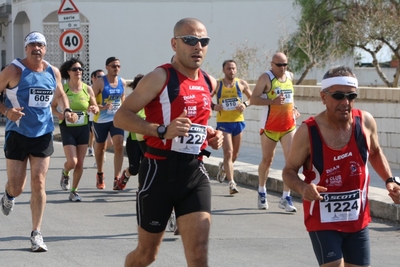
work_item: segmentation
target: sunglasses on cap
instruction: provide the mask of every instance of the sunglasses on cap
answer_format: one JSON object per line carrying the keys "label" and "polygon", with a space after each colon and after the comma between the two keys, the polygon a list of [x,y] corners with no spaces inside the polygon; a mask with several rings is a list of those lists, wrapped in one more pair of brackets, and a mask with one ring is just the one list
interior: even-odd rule
{"label": "sunglasses on cap", "polygon": [[200,38],[195,36],[189,35],[186,36],[177,36],[173,38],[178,39],[182,39],[183,42],[188,45],[193,46],[197,45],[198,42],[200,42],[202,47],[208,46],[210,39],[209,37],[204,37]]}
{"label": "sunglasses on cap", "polygon": [[279,63],[271,62],[274,64],[278,67],[285,67],[289,64],[285,63]]}
{"label": "sunglasses on cap", "polygon": [[332,92],[334,93],[329,92],[325,92],[333,98],[337,100],[343,100],[346,96],[347,98],[347,99],[351,101],[358,97],[357,93],[353,92],[348,93],[338,92]]}
{"label": "sunglasses on cap", "polygon": [[83,68],[79,67],[74,67],[69,70],[75,72],[77,71],[79,71],[83,72]]}

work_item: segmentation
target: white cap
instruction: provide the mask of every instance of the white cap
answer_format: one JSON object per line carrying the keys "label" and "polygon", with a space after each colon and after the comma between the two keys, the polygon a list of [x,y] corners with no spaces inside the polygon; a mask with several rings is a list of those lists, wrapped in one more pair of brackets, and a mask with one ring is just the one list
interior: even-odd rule
{"label": "white cap", "polygon": [[38,32],[30,32],[25,38],[25,48],[28,44],[33,43],[41,43],[45,45],[46,47],[46,41],[45,37],[42,33]]}

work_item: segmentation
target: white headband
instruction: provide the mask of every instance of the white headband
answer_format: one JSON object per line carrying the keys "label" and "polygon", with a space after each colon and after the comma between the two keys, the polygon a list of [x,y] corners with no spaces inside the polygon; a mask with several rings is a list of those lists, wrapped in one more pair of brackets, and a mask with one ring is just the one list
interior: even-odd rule
{"label": "white headband", "polygon": [[46,40],[44,35],[39,32],[32,32],[26,36],[25,41],[25,48],[28,44],[33,43],[41,43],[45,45],[46,47]]}
{"label": "white headband", "polygon": [[342,85],[354,87],[358,88],[358,81],[356,78],[348,76],[339,76],[335,77],[329,78],[322,80],[321,85],[321,90],[323,90],[334,85]]}

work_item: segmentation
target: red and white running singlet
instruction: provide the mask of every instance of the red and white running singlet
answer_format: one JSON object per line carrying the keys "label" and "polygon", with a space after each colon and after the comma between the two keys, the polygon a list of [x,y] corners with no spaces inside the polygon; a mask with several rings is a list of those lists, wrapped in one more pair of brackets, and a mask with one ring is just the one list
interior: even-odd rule
{"label": "red and white running singlet", "polygon": [[[168,126],[172,120],[180,116],[185,109],[187,112],[187,117],[193,122],[188,137],[177,137],[171,140],[162,140],[157,137],[149,136],[145,136],[146,142],[148,146],[158,149],[167,150],[171,150],[182,153],[198,155],[207,145],[206,137],[208,133],[206,129],[211,112],[211,84],[210,79],[206,73],[199,69],[198,80],[193,80],[185,76],[174,69],[171,64],[166,64],[159,67],[166,70],[168,76],[164,87],[160,92],[158,96],[145,106],[146,120],[153,123],[163,124]],[[147,152],[146,157],[152,158],[154,157]]]}
{"label": "red and white running singlet", "polygon": [[[369,148],[367,144],[365,134],[362,127],[362,114],[360,110],[354,109],[352,111],[353,123],[352,128],[353,130],[352,135],[347,145],[341,149],[335,150],[327,146],[324,142],[317,124],[313,116],[304,122],[308,125],[311,151],[310,159],[311,161],[309,166],[303,166],[303,171],[306,183],[312,183],[328,188],[328,191],[320,193],[323,198],[321,201],[303,201],[304,215],[305,224],[307,231],[330,230],[334,230],[342,232],[356,232],[366,227],[371,220],[369,208],[368,194],[368,190],[370,179],[367,162],[369,154]],[[308,169],[310,165],[313,169]]]}

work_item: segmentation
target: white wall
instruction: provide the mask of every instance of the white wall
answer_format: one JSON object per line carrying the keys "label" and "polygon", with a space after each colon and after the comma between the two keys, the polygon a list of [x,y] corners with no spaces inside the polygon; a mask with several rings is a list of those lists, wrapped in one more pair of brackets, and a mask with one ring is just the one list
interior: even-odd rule
{"label": "white wall", "polygon": [[[203,67],[214,75],[220,76],[221,62],[230,57],[236,47],[247,40],[250,45],[254,44],[272,54],[278,48],[278,40],[281,35],[293,32],[296,28],[293,18],[299,13],[293,9],[293,0],[235,1],[159,1],[148,0],[144,1],[93,1],[75,0],[75,4],[81,13],[88,18],[90,25],[90,69],[103,68],[105,60],[110,56],[115,56],[121,59],[121,77],[132,78],[138,73],[147,73],[159,65],[170,61],[173,51],[170,46],[170,40],[173,35],[173,27],[178,20],[185,17],[194,17],[200,19],[206,26],[211,40],[207,58]],[[60,0],[46,1],[19,0],[13,3],[13,18],[21,11],[26,11],[30,20],[31,30],[42,30],[42,19],[60,7]]]}
{"label": "white wall", "polygon": [[[130,80],[139,73],[147,73],[159,65],[169,61],[173,53],[170,44],[173,27],[178,20],[184,17],[195,17],[203,21],[207,28],[211,40],[208,52],[203,68],[215,77],[221,77],[221,64],[225,59],[230,58],[237,47],[241,47],[247,42],[250,47],[255,46],[261,48],[259,61],[265,60],[265,68],[254,70],[253,78],[257,78],[262,71],[269,67],[270,58],[266,61],[264,53],[270,56],[277,50],[279,37],[287,36],[297,28],[296,21],[299,11],[294,9],[292,0],[237,1],[233,0],[203,1],[185,0],[187,1],[153,0],[142,1],[132,0],[119,1],[91,0],[75,0],[74,2],[81,14],[89,20],[90,26],[90,69],[104,68],[105,59],[112,55],[120,58],[122,63],[121,76]],[[18,13],[25,11],[28,16],[30,29],[15,27],[12,22],[8,27],[3,27],[4,40],[0,40],[0,50],[7,50],[7,63],[16,57],[24,56],[22,42],[13,41],[13,36],[17,39],[33,30],[43,31],[42,20],[52,12],[56,11],[60,8],[61,0],[15,0],[12,7],[12,21],[14,22]],[[383,85],[374,68],[356,68],[355,72],[361,85]],[[340,61],[330,62],[318,69],[312,69],[305,79],[314,79],[320,82],[323,75],[329,67],[341,64],[354,66],[354,61],[351,57]],[[394,69],[385,68],[384,70],[390,81],[393,79]],[[297,73],[294,78],[299,77],[301,73]]]}

